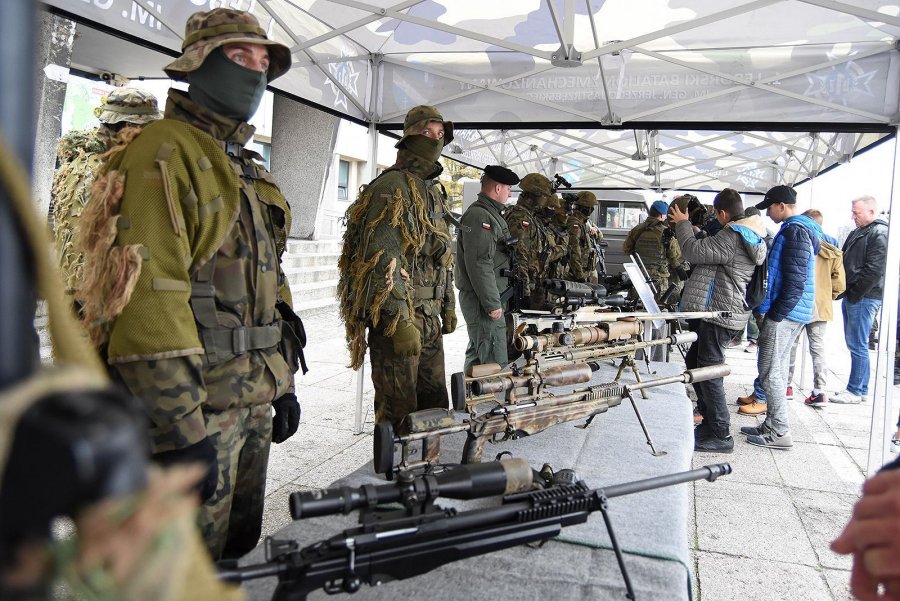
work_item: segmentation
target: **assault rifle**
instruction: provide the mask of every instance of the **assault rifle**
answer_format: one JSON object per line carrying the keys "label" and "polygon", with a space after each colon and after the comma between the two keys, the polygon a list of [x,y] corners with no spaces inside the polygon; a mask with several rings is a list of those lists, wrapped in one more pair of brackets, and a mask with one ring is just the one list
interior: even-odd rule
{"label": "assault rifle", "polygon": [[[296,540],[265,539],[265,563],[219,570],[221,579],[236,582],[276,576],[278,581],[272,601],[301,601],[320,588],[329,594],[358,592],[363,583],[375,586],[387,581],[402,580],[430,572],[446,563],[528,543],[548,540],[559,535],[564,527],[585,523],[592,512],[601,512],[629,599],[635,599],[633,586],[608,513],[609,499],[699,480],[711,481],[731,473],[731,464],[715,464],[692,470],[592,490],[571,470],[553,471],[548,464],[535,473],[522,458],[467,466],[453,466],[416,476],[405,472],[394,483],[377,486],[345,487],[290,494],[290,510],[294,519],[359,512],[360,526],[347,529],[330,538],[302,547]],[[495,497],[505,493],[499,505],[465,511],[435,505],[438,497],[464,499]],[[390,503],[402,505],[394,510],[383,506]]]}
{"label": "assault rifle", "polygon": [[[590,366],[583,364],[556,368],[528,376],[510,376],[501,374],[476,380],[471,385],[481,399],[496,399],[496,393],[506,393],[511,402],[499,403],[485,413],[478,414],[474,409],[468,418],[458,423],[450,410],[430,409],[408,414],[404,421],[405,433],[401,435],[395,433],[389,422],[376,423],[374,434],[374,472],[391,477],[397,472],[440,464],[440,438],[463,431],[467,433],[461,463],[477,463],[482,461],[485,442],[497,444],[539,433],[557,424],[584,419],[586,423],[575,426],[583,429],[589,427],[596,416],[629,400],[654,456],[663,456],[665,452],[656,450],[633,396],[634,391],[674,383],[693,383],[726,376],[731,369],[724,365],[696,368],[676,375],[630,384],[613,382],[596,385],[559,395],[547,391],[546,387],[590,381]],[[421,459],[417,460],[412,457],[411,443],[422,441]],[[401,446],[400,463],[394,464],[394,444]]]}
{"label": "assault rifle", "polygon": [[520,240],[516,237],[512,237],[501,241],[504,253],[508,255],[510,267],[502,270],[500,275],[508,278],[509,287],[501,293],[500,298],[501,308],[507,307],[507,311],[514,312],[519,311],[524,307],[525,293],[525,289],[520,270],[516,250],[516,246]]}

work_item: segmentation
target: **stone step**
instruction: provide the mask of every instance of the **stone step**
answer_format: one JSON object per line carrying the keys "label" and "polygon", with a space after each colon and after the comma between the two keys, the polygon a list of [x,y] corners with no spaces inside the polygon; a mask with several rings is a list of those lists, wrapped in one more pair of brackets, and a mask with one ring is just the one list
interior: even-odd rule
{"label": "stone step", "polygon": [[297,286],[302,288],[305,284],[329,280],[335,280],[339,279],[339,273],[336,266],[291,267],[283,269],[285,274],[291,287]]}
{"label": "stone step", "polygon": [[329,254],[340,255],[342,247],[342,241],[337,239],[327,240],[318,240],[314,241],[308,240],[289,239],[287,243],[286,253],[295,254]]}
{"label": "stone step", "polygon": [[337,305],[337,300],[334,298],[322,298],[314,300],[298,302],[295,298],[294,305],[294,312],[301,317],[307,317],[334,310]]}
{"label": "stone step", "polygon": [[286,270],[290,268],[319,267],[330,267],[337,269],[340,254],[295,253],[286,253],[282,259],[283,266]]}
{"label": "stone step", "polygon": [[336,302],[335,298],[338,281],[336,278],[331,280],[325,280],[317,282],[311,282],[298,285],[291,285],[291,291],[292,297],[295,303],[304,303],[309,301],[328,298]]}

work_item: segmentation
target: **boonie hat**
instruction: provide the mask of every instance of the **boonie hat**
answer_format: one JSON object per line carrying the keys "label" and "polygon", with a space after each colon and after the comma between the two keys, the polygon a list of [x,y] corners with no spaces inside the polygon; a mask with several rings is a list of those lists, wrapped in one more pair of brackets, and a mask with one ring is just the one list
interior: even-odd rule
{"label": "boonie hat", "polygon": [[268,47],[270,64],[267,73],[267,80],[270,82],[288,71],[291,64],[291,54],[287,46],[267,38],[266,33],[255,16],[249,12],[225,8],[217,8],[210,11],[193,13],[187,20],[182,48],[183,55],[163,69],[172,80],[185,81],[187,73],[194,71],[200,67],[211,52],[217,48],[230,44],[241,43],[260,44]]}
{"label": "boonie hat", "polygon": [[125,87],[115,89],[110,92],[97,112],[97,116],[101,123],[113,125],[117,123],[126,122],[138,125],[143,125],[162,118],[158,108],[156,97],[152,94],[144,90],[136,88]]}
{"label": "boonie hat", "polygon": [[403,128],[403,135],[394,147],[400,148],[408,137],[412,135],[419,135],[424,127],[429,122],[434,121],[441,122],[444,128],[443,146],[446,147],[453,139],[453,125],[452,121],[445,121],[442,115],[435,107],[428,105],[419,105],[409,110],[405,118]]}

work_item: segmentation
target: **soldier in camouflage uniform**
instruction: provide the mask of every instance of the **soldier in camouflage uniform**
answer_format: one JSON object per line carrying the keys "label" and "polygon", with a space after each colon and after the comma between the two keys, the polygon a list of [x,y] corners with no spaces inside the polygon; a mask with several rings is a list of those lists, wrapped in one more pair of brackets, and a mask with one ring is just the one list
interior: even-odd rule
{"label": "soldier in camouflage uniform", "polygon": [[353,369],[361,368],[367,347],[371,358],[376,423],[390,422],[397,431],[402,431],[405,416],[416,410],[448,407],[442,335],[454,332],[457,324],[453,286],[453,256],[451,247],[449,203],[443,187],[436,179],[443,169],[438,160],[444,146],[453,139],[453,127],[434,107],[422,105],[409,110],[404,122],[404,135],[397,144],[398,152],[395,164],[362,189],[358,198],[347,210],[347,226],[339,265],[341,273],[338,294]]}
{"label": "soldier in camouflage uniform", "polygon": [[107,358],[113,377],[144,402],[151,424],[152,455],[161,464],[202,461],[209,468],[200,490],[204,503],[197,519],[213,558],[242,556],[256,545],[261,529],[266,473],[270,442],[281,442],[296,431],[301,411],[294,392],[294,375],[302,358],[302,326],[291,309],[290,292],[280,263],[291,221],[289,205],[256,154],[243,148],[255,131],[247,122],[256,110],[267,83],[290,69],[290,49],[269,39],[255,17],[247,12],[220,8],[188,18],[182,56],[164,69],[171,79],[189,82],[188,92],[170,89],[164,119],[145,126],[126,146],[113,153],[95,183],[78,235],[85,250],[85,280],[79,297],[92,338]]}
{"label": "soldier in camouflage uniform", "polygon": [[594,283],[598,282],[597,265],[600,259],[598,251],[599,244],[603,238],[602,233],[591,223],[590,218],[597,203],[596,197],[592,192],[584,191],[577,194],[574,211],[570,214],[569,231],[569,270],[568,279],[582,283]]}
{"label": "soldier in camouflage uniform", "polygon": [[57,155],[60,164],[55,173],[52,188],[53,228],[57,257],[67,293],[73,294],[83,276],[83,254],[75,250],[75,231],[80,217],[89,198],[95,172],[101,164],[101,155],[114,146],[114,139],[121,130],[127,127],[139,127],[163,117],[158,110],[156,98],[147,91],[134,88],[117,88],[110,92],[97,112],[101,125],[97,128],[69,132],[61,138],[57,146]]}
{"label": "soldier in camouflage uniform", "polygon": [[635,253],[639,256],[656,288],[656,300],[659,301],[661,296],[669,287],[671,274],[678,270],[682,272],[686,267],[679,245],[666,221],[668,206],[664,201],[656,201],[651,206],[646,220],[633,228],[628,234],[623,244],[623,251],[627,256]]}
{"label": "soldier in camouflage uniform", "polygon": [[476,201],[464,212],[457,242],[456,284],[460,291],[460,305],[465,319],[469,337],[464,368],[467,372],[472,366],[494,363],[504,366],[508,363],[507,344],[507,327],[502,296],[508,288],[508,279],[504,274],[511,264],[504,243],[512,235],[503,214],[504,206],[509,197],[510,187],[520,182],[515,172],[501,166],[492,165],[485,167],[481,190]]}
{"label": "soldier in camouflage uniform", "polygon": [[561,256],[561,249],[554,245],[552,234],[542,221],[537,218],[537,214],[543,211],[552,200],[553,194],[550,180],[541,174],[531,173],[522,178],[519,185],[521,191],[515,204],[506,210],[505,217],[511,236],[518,238],[515,251],[519,268],[519,276],[523,283],[524,305],[529,308],[534,308],[534,300],[538,295],[542,299],[546,296],[541,281],[545,276],[551,262]]}
{"label": "soldier in camouflage uniform", "polygon": [[542,263],[530,304],[531,308],[537,310],[548,310],[553,308],[554,299],[547,291],[542,282],[544,278],[565,279],[568,275],[568,253],[569,245],[567,221],[562,199],[551,190],[543,199],[542,209],[536,212],[536,222],[546,231],[548,253],[546,262]]}

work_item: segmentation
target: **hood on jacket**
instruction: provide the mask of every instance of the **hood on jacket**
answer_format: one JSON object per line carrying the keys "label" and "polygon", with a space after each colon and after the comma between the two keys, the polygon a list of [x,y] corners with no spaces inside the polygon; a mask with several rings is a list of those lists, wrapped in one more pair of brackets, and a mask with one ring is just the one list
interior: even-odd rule
{"label": "hood on jacket", "polygon": [[837,259],[841,257],[843,253],[837,246],[824,239],[820,242],[820,248],[818,256],[824,259]]}
{"label": "hood on jacket", "polygon": [[756,265],[761,265],[765,260],[768,247],[764,239],[767,234],[764,221],[759,215],[752,215],[727,224],[727,226],[737,233]]}
{"label": "hood on jacket", "polygon": [[784,220],[782,228],[792,224],[800,225],[809,231],[813,246],[813,254],[817,255],[820,248],[820,243],[823,237],[823,231],[816,221],[809,217],[801,214],[802,215],[795,215]]}

